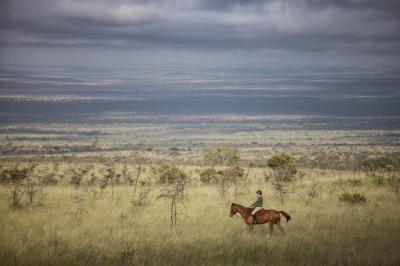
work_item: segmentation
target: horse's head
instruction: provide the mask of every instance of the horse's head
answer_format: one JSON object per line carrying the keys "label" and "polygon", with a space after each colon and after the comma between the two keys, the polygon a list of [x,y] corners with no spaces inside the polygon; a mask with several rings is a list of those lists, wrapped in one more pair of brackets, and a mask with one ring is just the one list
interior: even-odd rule
{"label": "horse's head", "polygon": [[238,210],[237,205],[234,203],[231,204],[230,213],[230,217],[234,216],[237,212]]}

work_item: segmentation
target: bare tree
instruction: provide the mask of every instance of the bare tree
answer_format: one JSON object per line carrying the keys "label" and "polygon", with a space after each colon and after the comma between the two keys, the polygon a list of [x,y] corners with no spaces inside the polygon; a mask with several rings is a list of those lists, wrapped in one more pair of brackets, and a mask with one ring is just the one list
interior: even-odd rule
{"label": "bare tree", "polygon": [[149,161],[149,159],[148,158],[139,156],[134,159],[136,167],[135,168],[136,175],[134,181],[134,187],[133,196],[137,195],[136,194],[138,183],[140,178],[142,174],[145,170],[145,166]]}
{"label": "bare tree", "polygon": [[[114,188],[119,182],[119,180],[121,176],[121,174],[117,173],[115,169],[114,164],[110,164],[112,165],[107,165],[105,169],[104,180],[107,184],[110,184],[111,188],[112,199],[113,197],[114,199]],[[105,185],[103,189],[107,186]]]}

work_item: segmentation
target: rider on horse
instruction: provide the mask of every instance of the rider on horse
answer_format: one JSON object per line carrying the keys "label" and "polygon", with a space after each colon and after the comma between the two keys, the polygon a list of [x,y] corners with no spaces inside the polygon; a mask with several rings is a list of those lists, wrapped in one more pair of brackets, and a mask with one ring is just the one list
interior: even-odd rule
{"label": "rider on horse", "polygon": [[257,223],[255,214],[260,210],[261,210],[263,206],[263,202],[262,191],[260,190],[258,190],[256,191],[257,197],[256,201],[250,206],[254,208],[253,212],[252,210],[253,219],[253,223],[255,224]]}

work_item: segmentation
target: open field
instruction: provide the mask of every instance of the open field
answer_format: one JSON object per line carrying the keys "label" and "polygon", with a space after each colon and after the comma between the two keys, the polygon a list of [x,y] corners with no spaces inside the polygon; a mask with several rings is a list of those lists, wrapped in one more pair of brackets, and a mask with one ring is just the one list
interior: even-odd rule
{"label": "open field", "polygon": [[[166,200],[156,199],[159,192],[159,185],[140,185],[139,191],[150,188],[150,192],[143,206],[132,205],[133,186],[124,185],[115,186],[113,194],[109,186],[100,195],[96,186],[82,186],[75,188],[65,183],[54,186],[46,186],[31,205],[24,197],[23,207],[15,210],[9,209],[10,191],[4,185],[0,190],[0,264],[7,265],[221,265],[398,265],[400,261],[399,253],[400,239],[400,204],[387,183],[376,185],[371,178],[359,173],[356,177],[359,182],[351,182],[354,178],[351,172],[330,171],[323,175],[317,170],[304,170],[305,176],[290,186],[289,197],[282,206],[270,183],[263,180],[263,170],[256,168],[250,170],[249,175],[251,182],[250,189],[239,194],[236,201],[231,189],[223,202],[216,186],[201,184],[198,179],[199,166],[183,166],[183,170],[190,174],[193,179],[185,194],[184,199],[178,203],[178,215],[176,229],[170,227],[169,204]],[[267,225],[258,225],[250,235],[240,217],[229,217],[229,208],[232,201],[248,205],[254,200],[254,191],[260,187],[264,192],[266,208],[285,210],[293,217],[288,224],[282,220],[286,233],[275,232],[272,236],[268,236]],[[367,199],[366,203],[354,204],[340,202],[338,198],[345,191],[364,193]],[[316,196],[308,202],[304,188],[315,183]],[[72,165],[63,164],[58,171],[67,171]],[[93,171],[99,171],[99,165],[95,165]]]}

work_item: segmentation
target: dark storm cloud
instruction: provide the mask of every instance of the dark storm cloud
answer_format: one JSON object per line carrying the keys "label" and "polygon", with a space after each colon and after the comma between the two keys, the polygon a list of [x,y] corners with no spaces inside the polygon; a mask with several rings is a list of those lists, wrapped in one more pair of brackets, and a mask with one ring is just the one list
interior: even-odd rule
{"label": "dark storm cloud", "polygon": [[0,43],[4,46],[99,46],[142,49],[175,48],[216,50],[230,49],[251,51],[280,50],[303,52],[337,51],[347,53],[400,54],[400,1],[346,0],[327,1],[321,0],[287,1],[235,0],[156,0],[152,1],[102,0],[9,0],[2,2],[0,24]]}

